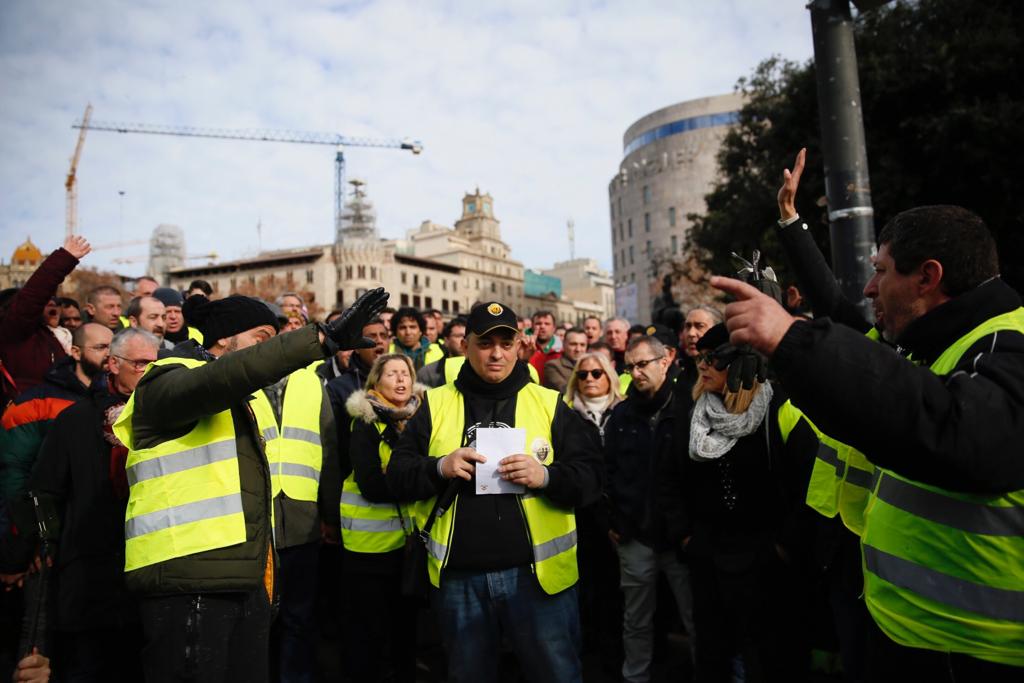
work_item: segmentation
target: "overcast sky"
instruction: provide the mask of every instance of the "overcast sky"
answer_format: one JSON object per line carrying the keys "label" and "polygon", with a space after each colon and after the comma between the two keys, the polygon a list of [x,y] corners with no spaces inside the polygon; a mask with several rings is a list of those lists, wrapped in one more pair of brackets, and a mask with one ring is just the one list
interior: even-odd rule
{"label": "overcast sky", "polygon": [[[4,0],[0,5],[0,253],[4,263],[27,234],[45,253],[63,242],[65,218],[64,181],[78,132],[70,127],[91,101],[94,119],[161,124],[338,132],[349,136],[412,137],[425,144],[421,157],[393,149],[348,149],[348,176],[363,178],[377,207],[381,236],[397,238],[426,219],[451,226],[460,213],[462,195],[478,186],[493,195],[495,213],[514,257],[535,269],[569,257],[565,220],[575,218],[578,253],[611,268],[607,185],[622,157],[622,134],[632,122],[655,109],[684,100],[727,92],[761,60],[773,54],[804,61],[812,56],[810,21],[804,0],[680,0],[657,2],[563,2],[556,0],[417,2],[411,0],[338,2],[50,2]],[[189,254],[217,253],[223,260],[257,253],[257,223],[261,221],[263,250],[327,243],[333,240],[333,147],[120,134],[90,131],[78,169],[80,232],[98,246],[148,238],[155,225],[172,222],[184,228]],[[134,275],[144,272],[146,245],[98,249],[85,263]],[[118,265],[113,259],[134,257],[138,261]]]}

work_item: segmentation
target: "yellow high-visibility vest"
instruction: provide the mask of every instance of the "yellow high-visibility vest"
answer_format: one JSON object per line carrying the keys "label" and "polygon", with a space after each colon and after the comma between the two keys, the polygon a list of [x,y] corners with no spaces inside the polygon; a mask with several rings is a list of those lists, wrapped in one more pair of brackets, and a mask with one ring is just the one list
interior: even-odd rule
{"label": "yellow high-visibility vest", "polygon": [[[865,581],[865,601],[876,623],[892,640],[907,646],[965,654],[991,661],[1024,667],[1024,491],[987,495],[960,493],[917,482],[881,467],[866,510],[862,546]],[[939,376],[951,372],[965,352],[981,338],[1002,330],[1024,333],[1024,307],[988,320],[949,346],[929,368]]]}
{"label": "yellow high-visibility vest", "polygon": [[[125,522],[125,572],[130,571],[169,560],[246,542],[246,533],[234,425],[230,409],[203,418],[186,434],[145,449],[135,449],[132,428],[135,394],[133,394],[113,427],[115,434],[129,449],[126,465],[129,493]],[[262,439],[272,445],[278,433],[271,406],[262,391],[257,391],[250,402]],[[168,358],[154,362],[150,367],[177,364],[192,368],[203,366],[203,361],[181,358]]]}
{"label": "yellow high-visibility vest", "polygon": [[307,367],[293,372],[288,379],[281,408],[281,422],[280,437],[266,447],[271,476],[273,498],[283,491],[292,500],[316,502],[323,459],[323,449],[320,431],[320,421],[323,393],[323,385],[315,372]]}
{"label": "yellow high-visibility vest", "polygon": [[203,334],[195,327],[188,326],[187,328],[188,338],[194,340],[199,344],[202,345],[204,340]]}
{"label": "yellow high-visibility vest", "polygon": [[[534,570],[541,588],[548,594],[555,594],[574,585],[578,581],[576,524],[573,510],[556,507],[540,493],[530,491],[518,497],[532,545]],[[536,454],[544,465],[550,465],[556,458],[552,442],[551,427],[560,397],[559,393],[530,382],[516,396],[515,427],[526,430],[526,452]],[[434,458],[444,457],[461,446],[465,428],[464,397],[452,384],[446,384],[426,392],[433,424],[427,453]],[[447,561],[451,540],[456,532],[454,523],[458,501],[458,496],[444,514],[438,516],[430,532],[428,547],[428,572],[433,586],[440,586],[440,575]],[[417,504],[417,528],[422,528],[434,503],[434,498]]]}
{"label": "yellow high-visibility vest", "polygon": [[[343,545],[347,550],[364,553],[386,553],[403,547],[406,535],[412,533],[411,520],[408,514],[395,502],[373,503],[362,496],[353,471],[348,475],[343,484],[340,506],[341,526]],[[381,438],[378,452],[382,469],[386,470],[391,454],[391,447]],[[386,425],[378,421],[374,425],[379,434],[383,434]]]}

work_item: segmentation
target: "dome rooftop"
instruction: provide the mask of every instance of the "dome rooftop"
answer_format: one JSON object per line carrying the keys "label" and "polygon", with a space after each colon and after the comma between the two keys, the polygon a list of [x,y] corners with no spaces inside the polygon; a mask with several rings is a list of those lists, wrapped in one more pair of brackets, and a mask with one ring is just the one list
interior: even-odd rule
{"label": "dome rooftop", "polygon": [[32,242],[28,237],[25,242],[18,246],[14,251],[11,261],[12,264],[19,265],[38,265],[43,259],[43,253]]}

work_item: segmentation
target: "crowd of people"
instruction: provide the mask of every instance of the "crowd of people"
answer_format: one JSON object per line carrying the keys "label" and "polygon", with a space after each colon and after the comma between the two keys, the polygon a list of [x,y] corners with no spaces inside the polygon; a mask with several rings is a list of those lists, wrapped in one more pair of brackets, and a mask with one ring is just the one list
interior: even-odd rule
{"label": "crowd of people", "polygon": [[[338,668],[344,681],[650,681],[665,677],[666,631],[674,632],[684,664],[672,676],[702,682],[810,681],[813,670],[848,681],[1011,681],[1024,677],[1024,469],[1015,451],[1024,436],[1024,310],[1017,294],[999,279],[995,244],[981,219],[959,206],[918,207],[895,216],[879,234],[874,276],[863,292],[874,303],[874,323],[843,295],[795,208],[803,151],[780,189],[777,233],[804,298],[788,296],[756,267],[741,277],[710,279],[731,301],[722,307],[694,302],[640,325],[619,317],[565,323],[543,309],[523,318],[502,301],[479,302],[463,317],[446,318],[440,310],[388,309],[386,291],[367,291],[349,308],[312,320],[302,294],[284,292],[272,302],[236,295],[220,298],[201,280],[181,292],[140,277],[129,297],[115,286],[98,286],[80,301],[59,295],[61,284],[91,248],[85,238],[69,237],[20,289],[0,291],[0,367],[5,404],[0,435],[0,667],[18,681],[316,681]],[[321,645],[332,628],[339,647]]]}

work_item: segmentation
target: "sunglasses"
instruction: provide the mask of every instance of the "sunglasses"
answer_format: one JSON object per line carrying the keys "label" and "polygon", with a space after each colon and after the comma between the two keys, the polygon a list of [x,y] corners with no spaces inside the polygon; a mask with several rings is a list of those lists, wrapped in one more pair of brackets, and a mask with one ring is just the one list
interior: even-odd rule
{"label": "sunglasses", "polygon": [[586,370],[580,370],[575,373],[578,380],[583,381],[587,379],[588,373],[592,379],[596,380],[601,378],[605,374],[603,369],[597,368],[596,369]]}
{"label": "sunglasses", "polygon": [[714,351],[705,351],[696,355],[695,362],[698,364],[703,364],[714,368],[719,371],[723,370],[729,366],[729,361],[726,360],[717,356]]}

